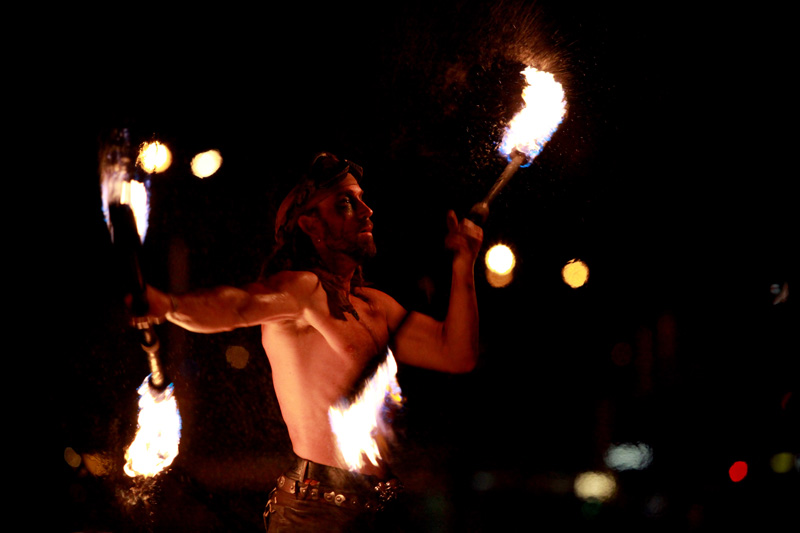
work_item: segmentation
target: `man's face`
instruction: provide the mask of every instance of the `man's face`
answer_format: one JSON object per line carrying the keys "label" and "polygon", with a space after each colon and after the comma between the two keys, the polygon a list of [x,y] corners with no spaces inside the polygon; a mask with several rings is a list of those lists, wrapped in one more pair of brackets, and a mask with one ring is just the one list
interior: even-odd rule
{"label": "man's face", "polygon": [[330,250],[344,253],[359,261],[374,256],[376,252],[372,231],[373,223],[369,220],[373,212],[362,200],[363,191],[354,177],[349,175],[333,188],[332,193],[319,203],[317,209],[319,217],[325,230],[323,239],[326,245]]}

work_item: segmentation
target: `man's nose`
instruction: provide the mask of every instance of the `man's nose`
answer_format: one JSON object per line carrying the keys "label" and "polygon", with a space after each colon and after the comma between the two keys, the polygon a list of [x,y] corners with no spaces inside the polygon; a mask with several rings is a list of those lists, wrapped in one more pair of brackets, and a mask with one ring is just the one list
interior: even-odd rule
{"label": "man's nose", "polygon": [[368,206],[362,200],[358,200],[357,207],[357,212],[360,218],[369,218],[373,214],[373,210]]}

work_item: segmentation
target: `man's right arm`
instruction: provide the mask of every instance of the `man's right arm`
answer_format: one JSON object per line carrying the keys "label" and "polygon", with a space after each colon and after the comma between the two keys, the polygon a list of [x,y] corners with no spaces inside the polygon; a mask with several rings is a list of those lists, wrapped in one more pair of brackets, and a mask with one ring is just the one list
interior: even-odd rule
{"label": "man's right arm", "polygon": [[319,287],[319,279],[311,272],[281,272],[263,282],[257,282],[241,288],[225,286],[195,291],[179,295],[168,294],[148,286],[147,296],[150,307],[149,313],[150,317],[163,318],[190,331],[201,333],[214,333],[263,324],[270,321],[299,316],[307,304],[311,295]]}

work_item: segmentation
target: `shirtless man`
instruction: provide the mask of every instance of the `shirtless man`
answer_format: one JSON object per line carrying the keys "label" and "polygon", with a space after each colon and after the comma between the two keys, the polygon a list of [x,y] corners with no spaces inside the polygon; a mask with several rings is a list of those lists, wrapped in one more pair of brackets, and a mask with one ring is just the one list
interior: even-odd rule
{"label": "shirtless man", "polygon": [[[294,523],[292,531],[305,530],[292,509],[318,524],[307,530],[338,531],[333,523],[346,523],[381,506],[375,499],[376,484],[390,480],[388,465],[366,461],[356,474],[346,473],[328,417],[329,408],[351,393],[366,369],[389,348],[398,362],[456,374],[474,369],[478,354],[478,313],[472,270],[482,242],[482,229],[467,220],[459,222],[452,211],[448,213],[447,248],[453,251],[452,285],[447,315],[443,322],[413,311],[407,311],[386,293],[361,285],[361,261],[375,253],[370,209],[362,200],[361,167],[326,152],[316,157],[308,173],[280,205],[276,223],[276,251],[269,265],[270,271],[257,282],[243,288],[223,287],[180,295],[169,295],[148,287],[150,312],[193,332],[212,333],[252,326],[261,326],[263,345],[270,362],[276,394],[298,463],[281,478],[270,499],[270,532]],[[343,528],[354,530],[352,523]]]}

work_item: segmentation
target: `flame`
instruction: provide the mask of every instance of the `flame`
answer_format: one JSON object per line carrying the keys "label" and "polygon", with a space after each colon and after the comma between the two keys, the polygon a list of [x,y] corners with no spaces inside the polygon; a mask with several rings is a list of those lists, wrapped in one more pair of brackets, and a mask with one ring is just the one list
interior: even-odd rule
{"label": "flame", "polygon": [[[139,238],[143,243],[147,232],[149,213],[149,181],[143,181],[136,178],[135,165],[130,140],[130,132],[126,129],[113,131],[110,139],[104,146],[100,155],[100,176],[102,211],[113,241],[114,237],[114,230],[111,218],[111,206],[128,205],[133,213]],[[140,154],[137,159],[141,165],[144,155]]]}
{"label": "flame", "polygon": [[510,122],[500,147],[500,151],[510,159],[515,150],[525,155],[528,160],[528,164],[538,155],[561,123],[566,112],[566,104],[563,86],[551,74],[528,66],[523,72],[528,84],[523,92],[524,107]]}
{"label": "flame", "polygon": [[358,471],[365,465],[365,459],[377,467],[382,458],[380,450],[384,438],[391,434],[385,417],[392,408],[400,406],[403,400],[400,388],[396,378],[397,364],[391,351],[387,349],[387,358],[376,370],[353,401],[342,400],[329,408],[328,416],[332,430],[336,437],[340,453],[349,470]]}
{"label": "flame", "polygon": [[129,205],[134,215],[138,234],[142,243],[144,241],[148,228],[149,210],[149,204],[148,193],[146,185],[140,181],[132,180],[122,182],[120,203],[124,205]]}
{"label": "flame", "polygon": [[135,219],[137,232],[142,243],[147,233],[150,207],[149,202],[149,191],[146,183],[131,178],[130,174],[119,168],[123,165],[115,165],[108,170],[104,168],[104,176],[101,182],[102,213],[113,238],[114,234],[110,214],[110,205],[128,205],[132,211]]}
{"label": "flame", "polygon": [[110,206],[121,204],[123,184],[130,181],[133,175],[133,161],[131,155],[129,133],[127,129],[114,131],[109,141],[105,143],[100,155],[100,176],[102,207],[103,214],[113,240],[114,234],[110,214]]}
{"label": "flame", "polygon": [[140,396],[139,402],[138,429],[134,440],[125,452],[126,463],[124,467],[125,473],[131,477],[140,476],[153,477],[170,465],[178,454],[181,429],[181,420],[172,384],[162,391],[155,390],[149,385],[149,375],[138,389]]}

